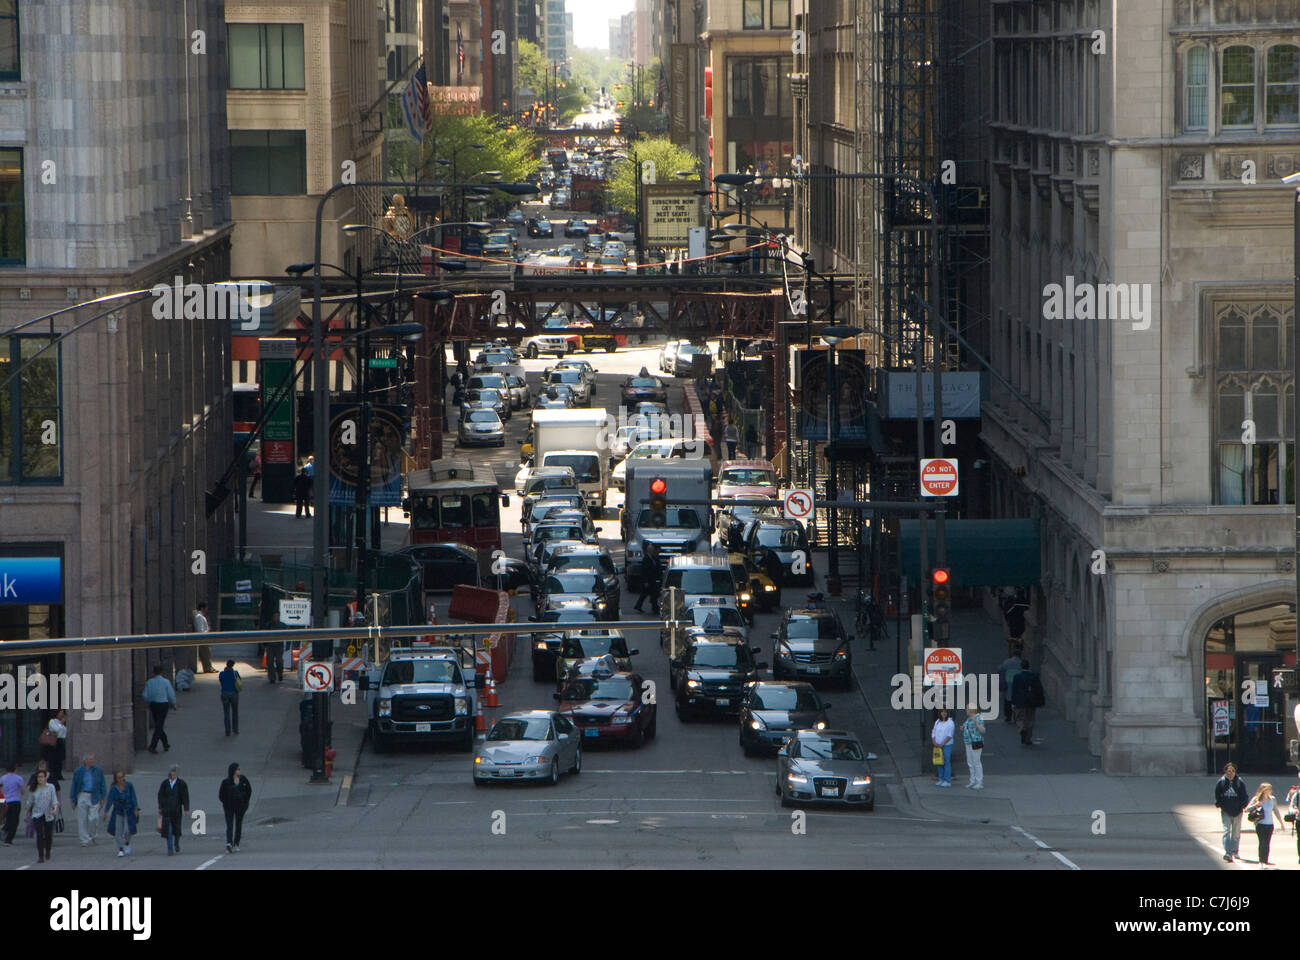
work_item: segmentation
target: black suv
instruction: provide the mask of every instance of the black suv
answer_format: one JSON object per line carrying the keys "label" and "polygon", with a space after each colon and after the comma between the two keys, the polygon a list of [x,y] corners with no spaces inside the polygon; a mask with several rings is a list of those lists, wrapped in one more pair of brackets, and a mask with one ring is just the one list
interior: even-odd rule
{"label": "black suv", "polygon": [[773,679],[832,680],[842,689],[852,689],[851,649],[850,644],[854,637],[847,635],[837,613],[825,608],[807,607],[786,610],[779,630],[773,633]]}
{"label": "black suv", "polygon": [[691,639],[680,656],[670,661],[670,684],[676,693],[675,704],[677,716],[684,721],[699,713],[733,715],[739,711],[747,684],[758,679],[758,672],[768,666],[764,662],[755,662],[753,655],[760,650],[723,634],[715,638],[704,634]]}
{"label": "black suv", "polygon": [[761,681],[748,686],[739,717],[739,742],[747,756],[760,751],[775,753],[800,729],[824,729],[827,724],[826,712],[832,705],[823,702],[814,688],[809,683]]}

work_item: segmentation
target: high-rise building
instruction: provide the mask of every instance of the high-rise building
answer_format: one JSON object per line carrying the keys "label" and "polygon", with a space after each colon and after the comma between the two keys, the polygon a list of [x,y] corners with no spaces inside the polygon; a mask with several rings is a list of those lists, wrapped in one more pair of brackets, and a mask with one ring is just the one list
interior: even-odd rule
{"label": "high-rise building", "polygon": [[629,57],[627,38],[623,29],[623,19],[619,18],[610,18],[608,22],[610,57],[617,59],[625,59]]}
{"label": "high-rise building", "polygon": [[567,8],[565,0],[545,0],[545,43],[543,53],[544,59],[549,63],[566,64],[569,56]]}
{"label": "high-rise building", "polygon": [[517,25],[519,39],[526,40],[540,47],[544,41],[543,16],[541,12],[541,0],[517,0]]}

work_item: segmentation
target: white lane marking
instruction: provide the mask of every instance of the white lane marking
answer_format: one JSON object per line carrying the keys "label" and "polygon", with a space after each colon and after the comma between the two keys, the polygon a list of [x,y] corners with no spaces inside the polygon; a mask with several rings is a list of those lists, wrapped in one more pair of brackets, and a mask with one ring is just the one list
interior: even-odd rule
{"label": "white lane marking", "polygon": [[589,819],[585,823],[597,825],[606,825],[619,823],[621,821],[614,819]]}
{"label": "white lane marking", "polygon": [[[624,797],[600,798],[575,797],[566,798],[526,799],[522,802],[533,803],[587,802],[600,803],[626,803],[630,798]],[[650,798],[633,798],[651,802],[680,802],[747,803],[759,803],[764,801],[756,799],[716,799],[695,797],[689,798],[667,798],[654,797]]]}
{"label": "white lane marking", "polygon": [[475,801],[432,801],[427,805],[467,805],[475,803]]}
{"label": "white lane marking", "polygon": [[203,870],[215,863],[224,858],[224,853],[208,860],[195,869],[198,870]]}
{"label": "white lane marking", "polygon": [[1039,848],[1052,853],[1052,855],[1069,868],[1075,870],[1080,870],[1082,869],[1060,853],[1051,849],[1049,845],[1043,842],[1026,831],[1018,825],[1012,825],[1012,829],[1018,832],[1036,844]]}

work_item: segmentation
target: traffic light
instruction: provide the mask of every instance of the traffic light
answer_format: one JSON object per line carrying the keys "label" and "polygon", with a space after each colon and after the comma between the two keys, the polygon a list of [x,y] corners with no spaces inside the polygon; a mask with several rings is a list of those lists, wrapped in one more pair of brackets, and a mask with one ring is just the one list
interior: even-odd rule
{"label": "traffic light", "polygon": [[650,526],[663,528],[667,524],[666,509],[666,500],[667,484],[664,478],[658,477],[651,480],[649,504],[650,510]]}
{"label": "traffic light", "polygon": [[930,574],[931,596],[930,614],[933,620],[931,634],[934,641],[947,641],[949,637],[949,620],[951,612],[951,594],[950,573],[947,568],[934,568]]}
{"label": "traffic light", "polygon": [[614,123],[613,131],[617,134],[621,132],[621,122],[617,120]]}

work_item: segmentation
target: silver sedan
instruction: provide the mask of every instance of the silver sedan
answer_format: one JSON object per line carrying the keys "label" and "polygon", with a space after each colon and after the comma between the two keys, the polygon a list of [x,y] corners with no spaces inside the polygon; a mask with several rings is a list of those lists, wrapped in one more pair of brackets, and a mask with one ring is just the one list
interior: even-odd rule
{"label": "silver sedan", "polygon": [[869,811],[874,808],[874,787],[866,753],[857,737],[845,731],[804,729],[797,732],[778,753],[777,790],[783,806],[793,806],[799,802],[817,802],[859,807]]}
{"label": "silver sedan", "polygon": [[461,446],[482,445],[492,445],[503,446],[505,442],[504,426],[496,412],[489,407],[475,407],[464,410],[458,428],[458,441]]}
{"label": "silver sedan", "polygon": [[582,765],[581,743],[575,724],[556,711],[532,710],[508,714],[495,722],[474,757],[473,778],[476,785],[505,780],[543,780],[556,785],[562,772],[579,773]]}

